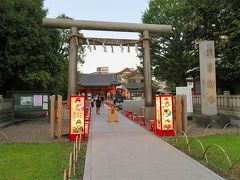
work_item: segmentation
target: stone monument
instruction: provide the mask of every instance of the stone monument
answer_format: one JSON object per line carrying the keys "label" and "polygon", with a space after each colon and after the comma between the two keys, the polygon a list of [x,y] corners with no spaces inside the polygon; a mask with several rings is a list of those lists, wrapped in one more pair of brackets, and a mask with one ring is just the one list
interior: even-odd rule
{"label": "stone monument", "polygon": [[207,126],[209,123],[216,122],[217,120],[217,109],[216,88],[216,81],[215,62],[215,58],[214,41],[203,41],[199,43],[200,66],[200,70],[201,90],[201,116],[197,118],[197,123],[203,126]]}

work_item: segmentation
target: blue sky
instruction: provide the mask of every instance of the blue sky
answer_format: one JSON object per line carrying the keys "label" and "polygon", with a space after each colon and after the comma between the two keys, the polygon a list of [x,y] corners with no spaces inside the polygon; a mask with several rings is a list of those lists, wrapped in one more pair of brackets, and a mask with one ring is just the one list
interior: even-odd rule
{"label": "blue sky", "polygon": [[[80,20],[108,21],[119,22],[141,23],[141,19],[143,12],[147,9],[149,0],[45,0],[44,5],[45,8],[48,9],[48,13],[47,17],[52,18],[56,18],[58,15],[63,13],[75,19]],[[97,67],[104,66],[108,66],[111,73],[120,71],[126,67],[136,68],[136,65],[139,65],[139,60],[136,56],[135,48],[131,48],[130,53],[127,52],[127,47],[122,54],[119,47],[114,47],[114,53],[111,52],[111,47],[107,47],[108,52],[106,53],[104,52],[102,47],[98,46],[96,51],[89,52],[88,50],[86,51],[85,64],[79,69],[84,73],[88,73],[95,72]],[[80,31],[87,37],[115,38],[138,39],[138,33],[116,32],[94,31]]]}

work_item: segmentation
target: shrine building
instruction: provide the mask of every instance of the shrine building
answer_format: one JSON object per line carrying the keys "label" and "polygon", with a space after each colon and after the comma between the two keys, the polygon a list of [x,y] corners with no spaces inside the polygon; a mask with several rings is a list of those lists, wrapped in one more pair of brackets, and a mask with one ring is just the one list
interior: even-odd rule
{"label": "shrine building", "polygon": [[77,86],[77,91],[81,94],[85,94],[85,96],[89,99],[90,97],[94,97],[97,95],[102,95],[106,98],[107,97],[111,97],[115,94],[117,85],[118,86],[121,85],[121,82],[118,82],[117,75],[117,73],[101,73],[95,72],[97,73],[87,74],[80,74],[78,79]]}
{"label": "shrine building", "polygon": [[[124,99],[140,99],[144,98],[144,78],[141,72],[137,69],[130,68],[126,68],[121,71],[117,73],[109,73],[109,71],[108,67],[97,67],[97,71],[93,73],[89,74],[79,74],[79,76],[77,84],[77,92],[79,92],[79,94],[85,95],[88,99],[97,95],[102,95],[106,98],[112,98],[117,94],[118,94]],[[152,82],[152,87],[154,93],[158,88],[157,82],[153,81]]]}

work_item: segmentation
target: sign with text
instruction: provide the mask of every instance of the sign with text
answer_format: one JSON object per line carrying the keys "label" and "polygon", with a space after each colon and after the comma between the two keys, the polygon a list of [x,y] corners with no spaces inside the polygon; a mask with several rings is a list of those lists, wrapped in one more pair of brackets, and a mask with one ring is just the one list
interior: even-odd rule
{"label": "sign with text", "polygon": [[46,111],[48,110],[49,102],[49,93],[42,92],[38,92],[24,91],[23,92],[19,91],[14,91],[12,92],[13,100],[13,107],[15,112],[26,111]]}
{"label": "sign with text", "polygon": [[171,136],[175,134],[174,131],[174,124],[173,105],[173,96],[171,95],[162,95],[158,96],[155,96],[155,109],[156,127],[156,134],[160,135],[161,136]]}
{"label": "sign with text", "polygon": [[216,80],[215,59],[215,54],[214,41],[202,41],[200,42],[199,43],[199,50],[200,64],[201,94],[201,112],[203,115],[212,116],[217,115],[217,106],[216,85]]}
{"label": "sign with text", "polygon": [[192,96],[192,92],[190,87],[186,86],[187,87],[176,87],[176,94],[179,95],[186,95],[187,99],[187,112],[189,113],[193,113],[193,109]]}
{"label": "sign with text", "polygon": [[82,136],[84,139],[84,132],[85,114],[85,97],[83,96],[70,96],[70,135],[69,137],[70,141],[74,141],[78,135],[78,138],[80,135],[81,130],[83,134]]}

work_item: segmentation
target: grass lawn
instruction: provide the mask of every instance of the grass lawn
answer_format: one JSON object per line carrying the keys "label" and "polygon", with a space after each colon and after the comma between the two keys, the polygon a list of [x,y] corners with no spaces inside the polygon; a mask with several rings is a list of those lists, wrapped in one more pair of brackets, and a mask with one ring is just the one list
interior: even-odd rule
{"label": "grass lawn", "polygon": [[[63,179],[63,173],[64,169],[68,167],[69,155],[73,148],[73,144],[68,142],[69,143],[51,143],[47,144],[37,143],[27,143],[5,144],[0,144],[0,179],[22,180],[43,179],[51,179],[58,180]],[[86,150],[86,143],[82,142],[82,148]],[[81,161],[84,163],[85,153],[81,152],[84,156]],[[78,168],[83,169],[84,164]],[[81,169],[82,173],[83,175],[83,171]]]}
{"label": "grass lawn", "polygon": [[[209,147],[209,148],[206,154],[207,154],[208,161],[207,166],[214,170],[215,171],[225,176],[233,176],[238,179],[239,178],[240,180],[240,160],[240,147],[240,135],[238,134],[232,135],[227,134],[223,135],[216,135],[201,137],[196,137],[202,144],[205,150],[208,146],[215,144],[221,146],[228,156],[232,164],[233,164],[238,161],[238,162],[235,167],[230,173],[229,168],[229,164],[223,152],[218,147],[214,146]],[[206,164],[202,159],[203,155],[203,151],[201,147],[199,142],[196,139],[192,140],[190,144],[189,144],[191,149],[191,153],[188,152],[186,144],[186,139],[183,137],[178,137],[177,140],[177,147],[187,153],[194,158],[200,161],[205,164]],[[169,139],[170,141],[168,142],[173,143],[175,139]],[[189,142],[193,137],[188,137]]]}

